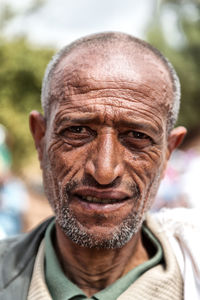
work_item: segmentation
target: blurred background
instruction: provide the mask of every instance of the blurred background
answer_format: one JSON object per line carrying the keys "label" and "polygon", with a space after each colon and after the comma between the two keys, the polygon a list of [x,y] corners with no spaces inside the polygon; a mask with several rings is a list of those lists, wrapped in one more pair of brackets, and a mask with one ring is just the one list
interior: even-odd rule
{"label": "blurred background", "polygon": [[30,229],[44,218],[52,214],[43,193],[41,175],[37,158],[32,139],[29,132],[28,119],[29,112],[34,109],[41,111],[40,100],[41,83],[45,68],[52,55],[63,46],[82,36],[92,33],[104,31],[121,31],[131,34],[148,41],[158,48],[173,64],[181,80],[182,92],[182,105],[178,124],[188,127],[188,135],[181,147],[172,157],[166,172],[166,176],[159,191],[153,210],[157,210],[164,206],[171,207],[179,206],[200,207],[199,181],[200,177],[200,37],[200,0],[162,0],[122,0],[78,0],[74,1],[56,0],[0,0],[0,238]]}

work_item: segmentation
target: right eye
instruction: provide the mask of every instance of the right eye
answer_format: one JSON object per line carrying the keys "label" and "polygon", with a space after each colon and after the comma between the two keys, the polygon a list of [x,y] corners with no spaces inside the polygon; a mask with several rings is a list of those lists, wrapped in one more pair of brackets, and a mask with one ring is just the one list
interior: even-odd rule
{"label": "right eye", "polygon": [[61,131],[60,134],[68,144],[73,144],[76,146],[80,146],[88,142],[93,139],[96,134],[93,130],[86,126],[70,126]]}

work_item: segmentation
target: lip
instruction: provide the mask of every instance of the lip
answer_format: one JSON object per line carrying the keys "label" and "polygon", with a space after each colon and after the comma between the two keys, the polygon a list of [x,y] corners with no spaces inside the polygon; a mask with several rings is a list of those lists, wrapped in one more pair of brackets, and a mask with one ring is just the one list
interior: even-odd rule
{"label": "lip", "polygon": [[116,211],[117,211],[123,207],[124,206],[125,206],[128,201],[123,201],[110,204],[106,204],[92,203],[83,201],[79,199],[77,199],[80,206],[83,212],[88,211],[86,212],[95,213],[110,213]]}
{"label": "lip", "polygon": [[115,200],[116,204],[118,202],[121,202],[127,199],[131,198],[131,195],[122,191],[118,190],[109,189],[103,190],[99,190],[95,188],[87,187],[82,187],[73,191],[72,195],[75,196],[85,197],[89,196],[98,198],[102,199],[106,199]]}
{"label": "lip", "polygon": [[[132,200],[133,195],[131,193],[129,194],[121,190],[117,189],[104,189],[100,190],[96,188],[83,186],[85,187],[75,188],[71,193],[71,204],[73,207],[73,209],[78,211],[82,214],[84,215],[85,213],[89,216],[97,213],[98,214],[114,214],[118,211],[125,207],[128,209],[128,207],[132,206],[133,198]],[[81,197],[85,197],[87,196],[95,197],[97,198],[104,199],[108,199],[108,201],[98,201],[100,202],[87,201]]]}

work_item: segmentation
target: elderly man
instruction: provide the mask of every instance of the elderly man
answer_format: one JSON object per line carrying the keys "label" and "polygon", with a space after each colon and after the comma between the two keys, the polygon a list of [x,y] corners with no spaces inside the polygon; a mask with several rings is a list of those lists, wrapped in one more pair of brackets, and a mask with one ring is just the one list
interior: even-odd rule
{"label": "elderly man", "polygon": [[[175,238],[175,231],[173,225],[176,220],[176,228],[183,229],[187,227],[188,237],[192,231],[191,227],[181,223],[174,212],[161,214],[161,217],[153,217],[147,213],[154,199],[171,153],[181,142],[186,132],[184,127],[174,128],[178,113],[180,96],[178,78],[172,66],[158,51],[143,41],[122,33],[102,33],[83,38],[66,47],[54,56],[47,68],[43,83],[42,94],[42,104],[44,111],[44,116],[34,110],[30,115],[30,126],[37,150],[42,171],[46,195],[56,217],[45,222],[32,232],[2,243],[1,248],[0,289],[0,299],[30,300],[43,299],[65,300],[88,299],[108,300],[121,299],[182,299],[187,296],[188,290],[185,283],[183,270],[186,265],[180,253],[182,248]],[[199,289],[193,277],[192,282],[194,294]],[[189,259],[192,271],[194,260]]]}

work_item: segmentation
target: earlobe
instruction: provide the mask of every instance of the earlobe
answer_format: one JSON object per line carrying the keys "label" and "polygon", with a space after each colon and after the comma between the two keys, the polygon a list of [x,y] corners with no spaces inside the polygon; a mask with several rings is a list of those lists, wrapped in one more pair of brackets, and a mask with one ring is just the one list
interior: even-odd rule
{"label": "earlobe", "polygon": [[182,126],[180,126],[178,127],[173,129],[169,135],[168,140],[168,146],[169,158],[171,154],[180,144],[181,144],[187,132],[186,128]]}
{"label": "earlobe", "polygon": [[29,119],[29,124],[30,128],[34,141],[36,149],[37,149],[38,155],[40,162],[42,161],[43,147],[43,139],[45,135],[46,129],[46,123],[44,118],[40,113],[36,111],[32,111],[30,114]]}

